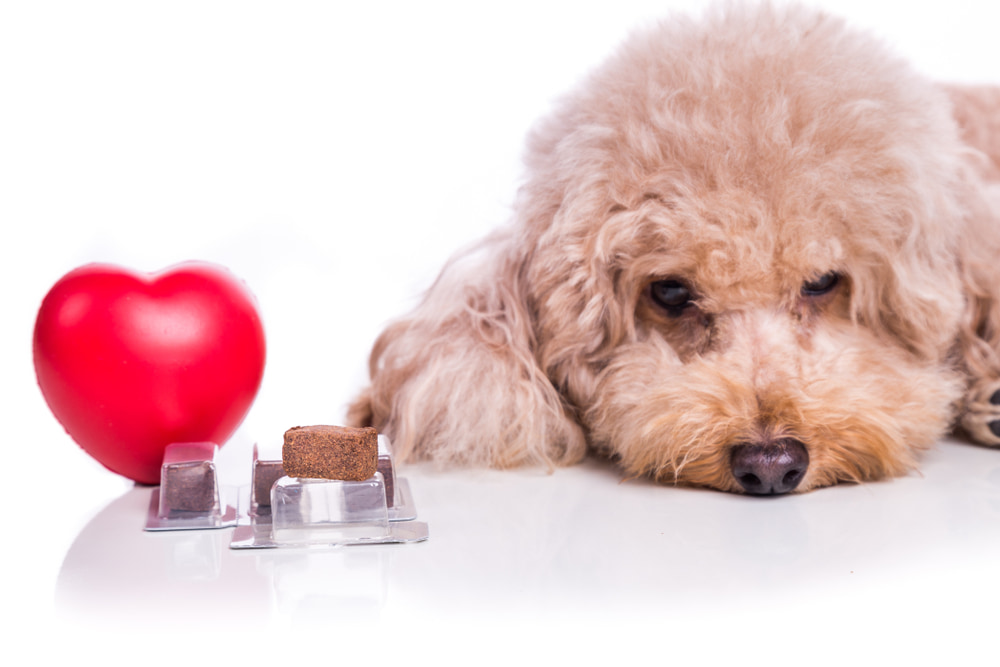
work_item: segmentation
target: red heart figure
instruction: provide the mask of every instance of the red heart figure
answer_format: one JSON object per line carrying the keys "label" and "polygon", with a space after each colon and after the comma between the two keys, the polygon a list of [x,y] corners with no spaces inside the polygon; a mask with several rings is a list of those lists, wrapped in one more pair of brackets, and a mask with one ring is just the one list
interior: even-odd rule
{"label": "red heart figure", "polygon": [[73,270],[55,284],[41,304],[34,330],[34,363],[39,385],[52,412],[70,435],[87,452],[110,470],[144,484],[158,484],[164,448],[172,442],[225,442],[244,419],[260,387],[265,363],[265,337],[252,292],[225,268],[192,261],[149,276],[114,266],[95,264]]}

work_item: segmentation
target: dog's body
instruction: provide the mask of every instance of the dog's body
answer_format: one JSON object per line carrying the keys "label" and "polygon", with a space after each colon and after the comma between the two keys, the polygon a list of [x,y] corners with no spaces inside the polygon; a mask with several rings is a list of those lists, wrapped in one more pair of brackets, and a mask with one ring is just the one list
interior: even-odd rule
{"label": "dog's body", "polygon": [[573,464],[591,450],[613,457],[628,474],[740,492],[768,494],[901,474],[915,466],[918,453],[952,428],[961,428],[980,444],[1000,445],[1000,94],[990,89],[942,88],[924,80],[866,36],[811,10],[762,7],[711,13],[700,23],[677,19],[637,35],[536,129],[529,143],[526,183],[519,194],[513,223],[449,264],[417,310],[382,333],[371,355],[372,386],[353,404],[348,419],[389,433],[399,456],[498,466]]}

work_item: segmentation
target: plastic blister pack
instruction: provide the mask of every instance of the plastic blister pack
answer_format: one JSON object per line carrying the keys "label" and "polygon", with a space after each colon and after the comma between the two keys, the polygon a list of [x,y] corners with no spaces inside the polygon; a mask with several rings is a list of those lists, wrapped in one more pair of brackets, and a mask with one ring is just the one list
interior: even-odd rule
{"label": "plastic blister pack", "polygon": [[369,544],[415,542],[428,539],[427,523],[414,521],[416,512],[407,480],[395,476],[390,443],[385,436],[379,435],[378,472],[365,481],[352,481],[288,477],[281,468],[281,461],[261,459],[258,448],[254,448],[251,485],[246,503],[247,511],[242,512],[230,546],[234,549],[256,548],[315,547]]}
{"label": "plastic blister pack", "polygon": [[218,449],[214,442],[172,443],[165,448],[161,471],[160,486],[152,491],[145,531],[194,530],[230,527],[237,523],[237,511],[235,507],[226,504],[219,483],[214,459]]}

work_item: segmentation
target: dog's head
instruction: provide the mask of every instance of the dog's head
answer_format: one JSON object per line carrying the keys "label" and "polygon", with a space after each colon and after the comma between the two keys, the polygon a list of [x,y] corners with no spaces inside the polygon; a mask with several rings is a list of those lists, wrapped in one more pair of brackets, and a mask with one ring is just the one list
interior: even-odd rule
{"label": "dog's head", "polygon": [[[631,474],[764,495],[900,474],[949,427],[965,383],[956,363],[956,341],[968,317],[959,258],[966,195],[965,156],[945,96],[868,38],[847,30],[841,22],[805,11],[764,9],[722,13],[698,25],[678,19],[638,35],[535,130],[528,147],[528,179],[519,194],[516,227],[505,236],[491,270],[452,289],[437,285],[422,316],[398,325],[375,347],[370,420],[396,431],[405,448],[464,459],[476,447],[493,451],[484,460],[509,464],[530,458],[522,454],[500,461],[504,441],[561,440],[559,452],[571,458],[583,442],[614,457]],[[445,352],[428,352],[428,338],[445,339],[454,358],[467,329],[474,329],[490,354],[461,353],[434,382],[426,368],[444,365]],[[463,429],[476,431],[477,445],[421,445],[421,429],[453,444]],[[428,399],[436,388],[447,393],[447,402]],[[537,387],[541,377],[556,393]],[[544,402],[544,415],[529,406]]]}
{"label": "dog's head", "polygon": [[920,80],[881,48],[830,19],[766,12],[750,16],[730,14],[703,27],[680,24],[638,35],[535,135],[531,148],[532,176],[520,204],[534,234],[527,282],[538,321],[540,357],[550,376],[578,408],[593,443],[615,456],[630,472],[730,490],[767,494],[900,473],[912,465],[915,451],[935,441],[949,425],[962,387],[950,357],[965,305],[955,252],[962,218],[961,147],[943,94]]}

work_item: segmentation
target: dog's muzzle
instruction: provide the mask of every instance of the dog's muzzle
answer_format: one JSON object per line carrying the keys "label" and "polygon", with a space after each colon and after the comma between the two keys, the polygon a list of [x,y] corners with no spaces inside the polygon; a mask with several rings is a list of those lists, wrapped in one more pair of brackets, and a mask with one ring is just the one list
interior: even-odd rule
{"label": "dog's muzzle", "polygon": [[789,437],[765,444],[744,444],[734,447],[731,454],[731,470],[735,478],[748,494],[759,495],[776,495],[788,493],[795,489],[805,476],[809,462],[809,455],[804,443]]}

